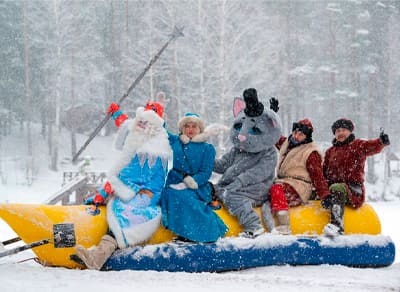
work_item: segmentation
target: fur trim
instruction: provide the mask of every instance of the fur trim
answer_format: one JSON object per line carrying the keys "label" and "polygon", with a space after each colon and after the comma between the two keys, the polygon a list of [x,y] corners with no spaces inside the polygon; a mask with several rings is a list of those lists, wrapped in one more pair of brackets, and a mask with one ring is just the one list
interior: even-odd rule
{"label": "fur trim", "polygon": [[334,122],[331,127],[332,133],[335,135],[336,130],[340,128],[348,129],[351,132],[353,132],[355,127],[353,122],[350,120],[345,118],[341,118]]}
{"label": "fur trim", "polygon": [[112,204],[113,206],[114,198],[112,198],[107,205],[106,210],[107,208],[107,221],[109,228],[112,232],[117,242],[118,246],[118,247],[122,249],[127,247],[127,245],[125,242],[123,233],[121,228],[113,211]]}
{"label": "fur trim", "polygon": [[211,136],[207,133],[203,132],[203,133],[198,134],[191,139],[186,135],[184,134],[180,134],[179,137],[180,141],[184,144],[186,144],[190,142],[201,143],[201,142],[205,142],[207,141],[209,136]]}
{"label": "fur trim", "polygon": [[202,132],[204,133],[201,133],[195,136],[191,139],[192,142],[196,142],[198,143],[202,142],[206,142],[208,139],[210,135],[208,133]]}
{"label": "fur trim", "polygon": [[191,140],[187,135],[183,134],[181,134],[180,136],[179,134],[180,141],[184,144],[186,144],[190,142]]}
{"label": "fur trim", "polygon": [[[154,233],[159,228],[161,219],[161,209],[158,216],[148,221],[130,228],[123,231],[117,220],[112,208],[113,200],[115,199],[112,199],[107,206],[107,222],[111,231],[112,231],[118,244],[118,247],[122,249],[128,247],[128,245],[131,246],[141,243],[149,239]],[[125,238],[128,243],[125,242]]]}
{"label": "fur trim", "polygon": [[136,193],[136,192],[123,183],[120,179],[115,176],[112,176],[108,178],[108,179],[114,191],[114,194],[120,198],[124,201],[128,201],[135,197]]}
{"label": "fur trim", "polygon": [[145,242],[146,241],[151,238],[155,231],[156,232],[160,225],[161,219],[161,210],[160,208],[158,216],[148,221],[123,230],[123,232],[127,241],[128,241],[129,245],[134,245]]}
{"label": "fur trim", "polygon": [[181,118],[178,123],[179,130],[182,134],[183,130],[183,126],[187,123],[194,123],[198,125],[200,129],[200,133],[204,132],[205,126],[203,120],[199,117],[193,114],[194,115],[188,115]]}

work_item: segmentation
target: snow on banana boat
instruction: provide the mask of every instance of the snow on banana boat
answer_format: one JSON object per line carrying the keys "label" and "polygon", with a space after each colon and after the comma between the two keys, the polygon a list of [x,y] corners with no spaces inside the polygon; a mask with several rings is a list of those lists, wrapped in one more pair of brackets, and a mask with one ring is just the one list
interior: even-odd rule
{"label": "snow on banana boat", "polygon": [[[253,239],[236,237],[242,229],[237,221],[224,208],[215,211],[229,228],[226,236],[215,243],[177,243],[172,241],[175,235],[161,226],[149,241],[143,245],[116,251],[104,265],[103,270],[146,270],[200,272],[217,272],[272,265],[305,265],[336,264],[361,267],[379,267],[391,265],[395,257],[395,247],[390,237],[382,235],[380,221],[372,206],[366,204],[357,210],[346,207],[344,215],[345,235],[332,238],[319,236],[329,220],[329,213],[321,208],[319,201],[311,201],[308,205],[292,208],[290,214],[291,227],[293,235],[289,236],[266,234]],[[84,268],[70,258],[75,252],[75,245],[80,244],[86,247],[96,245],[107,231],[105,208],[100,206],[97,216],[93,214],[90,206],[72,206],[17,204],[0,204],[0,216],[18,235],[26,244],[47,241],[33,248],[39,262],[45,265],[72,268]]]}

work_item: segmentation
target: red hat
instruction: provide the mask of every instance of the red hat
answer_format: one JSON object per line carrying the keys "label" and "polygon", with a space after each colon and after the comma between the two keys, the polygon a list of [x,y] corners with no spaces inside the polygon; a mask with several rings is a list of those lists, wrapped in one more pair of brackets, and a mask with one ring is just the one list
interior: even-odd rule
{"label": "red hat", "polygon": [[311,122],[308,118],[304,118],[306,119],[299,120],[298,123],[302,125],[304,125],[312,131],[313,131],[313,126]]}
{"label": "red hat", "polygon": [[164,109],[162,105],[160,103],[156,102],[151,102],[149,100],[144,108],[145,111],[152,110],[156,113],[157,113],[159,117],[163,118],[163,113]]}
{"label": "red hat", "polygon": [[311,138],[313,130],[313,126],[310,120],[306,118],[301,120],[300,120],[297,122],[293,123],[292,131],[298,130],[305,134],[307,136]]}

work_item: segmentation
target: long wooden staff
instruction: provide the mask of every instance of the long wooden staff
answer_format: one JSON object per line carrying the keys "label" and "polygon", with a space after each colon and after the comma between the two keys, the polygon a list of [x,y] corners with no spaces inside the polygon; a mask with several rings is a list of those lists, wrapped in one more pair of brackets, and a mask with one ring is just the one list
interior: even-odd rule
{"label": "long wooden staff", "polygon": [[[130,93],[143,78],[152,65],[157,61],[160,56],[170,43],[171,42],[178,37],[183,35],[182,29],[175,27],[173,32],[170,38],[158,52],[150,61],[149,63],[138,77],[134,81],[123,96],[122,96],[118,102],[120,104],[127,98]],[[88,145],[100,131],[105,125],[111,117],[111,113],[107,113],[103,120],[100,123],[86,141],[76,154],[73,156],[72,161],[75,164],[80,154],[85,150]]]}

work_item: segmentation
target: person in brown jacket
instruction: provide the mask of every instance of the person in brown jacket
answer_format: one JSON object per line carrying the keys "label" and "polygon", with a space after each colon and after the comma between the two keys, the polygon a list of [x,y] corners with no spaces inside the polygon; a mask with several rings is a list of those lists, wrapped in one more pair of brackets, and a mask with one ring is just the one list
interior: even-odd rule
{"label": "person in brown jacket", "polygon": [[334,122],[331,128],[332,132],[335,137],[330,148],[326,149],[323,167],[323,171],[329,186],[331,195],[324,198],[321,202],[324,208],[331,210],[331,223],[325,226],[324,233],[333,235],[338,234],[343,234],[344,229],[343,222],[344,206],[347,205],[353,208],[357,208],[361,207],[365,200],[364,171],[365,163],[367,157],[380,153],[384,147],[390,144],[388,135],[382,131],[379,138],[368,140],[356,139],[353,133],[354,125],[352,121],[348,119],[342,118]]}
{"label": "person in brown jacket", "polygon": [[322,172],[322,154],[319,148],[312,140],[313,126],[309,119],[303,119],[293,124],[292,133],[288,138],[282,136],[276,146],[279,150],[279,159],[277,169],[277,177],[270,190],[271,210],[276,216],[278,223],[274,230],[281,234],[290,234],[289,207],[292,207],[307,203],[314,190],[320,198],[324,198],[329,195],[329,191],[328,186]]}

